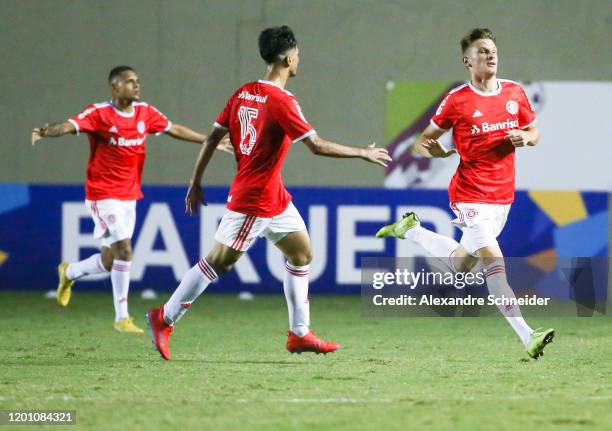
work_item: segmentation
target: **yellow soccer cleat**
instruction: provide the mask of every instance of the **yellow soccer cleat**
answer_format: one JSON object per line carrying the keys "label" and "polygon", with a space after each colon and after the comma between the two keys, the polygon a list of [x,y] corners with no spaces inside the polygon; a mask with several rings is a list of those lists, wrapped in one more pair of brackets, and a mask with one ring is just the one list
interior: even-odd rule
{"label": "yellow soccer cleat", "polygon": [[133,317],[130,316],[121,320],[113,322],[113,329],[119,332],[132,333],[144,333],[143,329],[142,329],[135,325],[133,321]]}
{"label": "yellow soccer cleat", "polygon": [[69,264],[64,262],[59,264],[57,268],[59,281],[58,284],[56,296],[57,301],[60,306],[66,307],[69,303],[71,296],[71,289],[75,282],[75,280],[71,280],[67,277],[66,272]]}
{"label": "yellow soccer cleat", "polygon": [[551,328],[546,329],[542,328],[537,328],[530,334],[528,343],[526,347],[528,355],[532,358],[537,360],[544,354],[543,350],[548,344],[552,343],[555,335],[555,330]]}
{"label": "yellow soccer cleat", "polygon": [[405,239],[406,232],[416,227],[420,226],[420,220],[416,213],[412,212],[409,212],[403,215],[402,219],[392,224],[384,226],[377,231],[376,236],[377,238],[381,238],[390,236],[395,237],[401,239]]}

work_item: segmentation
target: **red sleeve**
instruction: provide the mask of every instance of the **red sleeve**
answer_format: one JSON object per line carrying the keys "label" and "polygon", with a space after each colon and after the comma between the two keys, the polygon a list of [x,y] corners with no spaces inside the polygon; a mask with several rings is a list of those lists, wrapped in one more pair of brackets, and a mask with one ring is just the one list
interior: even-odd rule
{"label": "red sleeve", "polygon": [[518,114],[519,126],[522,129],[532,126],[536,120],[536,115],[532,105],[523,88],[521,86],[520,90],[519,103],[519,110]]}
{"label": "red sleeve", "polygon": [[214,126],[225,129],[229,129],[229,119],[231,108],[232,101],[235,95],[232,95],[228,100],[224,108],[215,121]]}
{"label": "red sleeve", "polygon": [[295,143],[309,136],[316,134],[316,132],[305,118],[297,100],[294,96],[288,94],[284,94],[275,100],[274,99],[273,114],[284,131],[290,138]]}
{"label": "red sleeve", "polygon": [[172,122],[167,119],[167,117],[153,106],[152,105],[148,105],[147,132],[150,133],[160,134],[168,131],[172,126]]}
{"label": "red sleeve", "polygon": [[88,105],[82,112],[68,119],[69,122],[73,124],[76,129],[76,133],[77,135],[83,132],[88,133],[92,133],[96,132],[101,129],[101,122],[98,110],[95,105]]}
{"label": "red sleeve", "polygon": [[439,129],[448,130],[455,126],[458,116],[453,99],[452,94],[448,94],[442,101],[433,117],[432,117],[430,122]]}

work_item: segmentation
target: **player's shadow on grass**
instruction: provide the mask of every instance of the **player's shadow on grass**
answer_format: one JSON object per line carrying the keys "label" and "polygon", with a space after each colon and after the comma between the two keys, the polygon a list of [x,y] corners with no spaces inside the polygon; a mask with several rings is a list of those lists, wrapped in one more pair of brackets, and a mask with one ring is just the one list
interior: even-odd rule
{"label": "player's shadow on grass", "polygon": [[[230,360],[210,360],[174,358],[168,363],[197,363],[210,364],[265,365],[295,365],[299,366],[312,364],[308,362],[276,361]],[[81,360],[63,361],[47,361],[35,360],[19,361],[5,360],[0,362],[0,366],[18,366],[22,367],[27,366],[63,366],[71,365],[80,366],[97,364],[104,361],[95,361],[89,360],[85,361]],[[133,358],[113,358],[114,363],[123,363],[135,365],[147,365],[151,362],[165,362],[160,359],[154,358],[143,362],[143,357],[136,360]]]}
{"label": "player's shadow on grass", "polygon": [[262,360],[258,361],[252,360],[184,360],[190,362],[196,362],[212,364],[234,364],[257,365],[310,365],[310,362],[303,362],[281,361],[266,361]]}

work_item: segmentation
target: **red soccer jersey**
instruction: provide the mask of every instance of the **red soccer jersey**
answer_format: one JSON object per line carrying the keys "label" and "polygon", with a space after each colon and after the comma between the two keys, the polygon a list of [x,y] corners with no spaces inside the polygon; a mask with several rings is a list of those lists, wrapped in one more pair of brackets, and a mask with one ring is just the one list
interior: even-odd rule
{"label": "red soccer jersey", "polygon": [[460,164],[449,185],[449,197],[451,202],[464,202],[502,204],[508,204],[514,202],[515,180],[515,161],[514,148],[510,143],[504,142],[505,135],[509,130],[526,128],[534,124],[536,118],[535,113],[521,85],[510,80],[498,79],[498,90],[490,93],[484,93],[468,83],[452,89],[442,102],[430,123],[439,129],[448,130],[453,127],[453,138],[460,157]]}
{"label": "red soccer jersey", "polygon": [[149,133],[162,133],[169,130],[172,124],[164,115],[151,105],[143,102],[133,102],[133,113],[127,114],[116,109],[111,102],[91,104],[83,111],[68,120],[75,126],[77,133],[87,132],[90,146],[90,155],[87,168],[85,185],[86,199],[91,200],[116,199],[121,200],[135,200],[143,197],[140,185],[145,155],[146,138]]}
{"label": "red soccer jersey", "polygon": [[215,127],[225,128],[229,129],[230,137],[235,153],[238,166],[237,173],[232,183],[228,198],[228,209],[245,214],[261,217],[273,217],[283,212],[291,201],[291,196],[285,188],[281,176],[282,165],[291,143],[296,143],[316,132],[304,117],[295,96],[270,81],[259,80],[242,86],[231,96],[215,123]]}

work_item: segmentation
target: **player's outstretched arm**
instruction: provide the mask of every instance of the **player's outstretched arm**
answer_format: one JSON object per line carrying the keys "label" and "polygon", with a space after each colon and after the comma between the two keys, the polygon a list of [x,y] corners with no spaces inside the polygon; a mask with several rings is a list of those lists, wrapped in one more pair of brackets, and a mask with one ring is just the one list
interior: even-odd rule
{"label": "player's outstretched arm", "polygon": [[392,160],[385,148],[377,148],[374,143],[362,148],[349,146],[336,143],[323,139],[316,135],[312,135],[302,140],[314,154],[328,157],[345,158],[360,158],[366,161],[386,167],[388,162]]}
{"label": "player's outstretched arm", "polygon": [[227,129],[217,128],[215,127],[206,138],[195,165],[190,180],[189,188],[185,200],[186,208],[186,212],[190,214],[197,214],[200,204],[207,205],[204,194],[203,188],[201,183],[203,174],[218,144],[227,133]]}
{"label": "player's outstretched arm", "polygon": [[418,140],[412,147],[412,152],[428,158],[446,158],[456,153],[455,149],[448,150],[437,140],[444,134],[444,130],[439,129],[429,125],[422,133]]}
{"label": "player's outstretched arm", "polygon": [[506,133],[506,138],[514,147],[533,146],[537,145],[539,141],[539,132],[538,127],[532,126],[525,129],[519,130],[512,130]]}
{"label": "player's outstretched arm", "polygon": [[31,139],[31,143],[33,147],[36,143],[36,142],[43,138],[50,137],[59,137],[68,134],[76,134],[76,129],[74,125],[70,122],[66,121],[66,122],[50,124],[46,123],[42,126],[32,130]]}
{"label": "player's outstretched arm", "polygon": [[[206,140],[207,136],[199,133],[185,126],[178,124],[173,123],[171,127],[167,133],[174,138],[180,140],[201,144]],[[229,140],[230,139],[226,137],[219,142],[216,149],[233,155],[233,148]]]}

